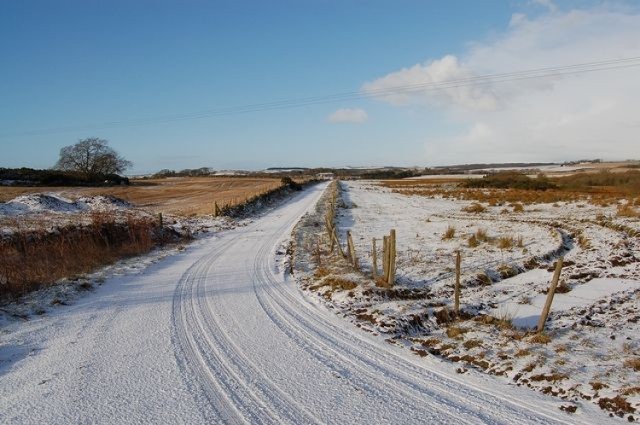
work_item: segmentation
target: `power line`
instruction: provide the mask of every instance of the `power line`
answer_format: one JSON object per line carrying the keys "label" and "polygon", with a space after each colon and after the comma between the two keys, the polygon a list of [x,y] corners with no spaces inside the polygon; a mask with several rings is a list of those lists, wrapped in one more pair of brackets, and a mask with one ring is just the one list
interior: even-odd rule
{"label": "power line", "polygon": [[383,98],[387,96],[426,92],[474,86],[482,86],[549,77],[557,77],[603,71],[636,67],[640,66],[640,56],[560,66],[540,68],[447,80],[438,82],[431,81],[363,91],[353,91],[321,96],[307,97],[235,106],[209,109],[188,113],[118,121],[113,121],[95,124],[44,129],[2,134],[0,137],[15,137],[61,133],[88,130],[97,130],[199,119],[216,116],[248,113],[300,107],[364,99]]}

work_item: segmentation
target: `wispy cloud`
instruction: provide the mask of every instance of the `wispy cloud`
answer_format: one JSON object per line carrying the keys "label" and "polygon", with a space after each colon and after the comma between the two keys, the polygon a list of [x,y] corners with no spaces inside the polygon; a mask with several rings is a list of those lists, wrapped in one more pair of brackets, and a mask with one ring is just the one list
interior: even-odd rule
{"label": "wispy cloud", "polygon": [[368,120],[368,116],[365,110],[357,108],[343,108],[335,111],[331,114],[327,118],[329,122],[334,123],[363,123]]}
{"label": "wispy cloud", "polygon": [[636,112],[640,106],[640,67],[516,81],[498,84],[466,85],[438,90],[414,90],[409,93],[384,93],[389,87],[469,79],[477,76],[590,62],[609,59],[640,56],[640,14],[633,10],[602,6],[590,9],[558,11],[552,2],[536,1],[549,10],[532,18],[520,13],[514,16],[501,33],[493,34],[491,40],[474,42],[461,56],[449,55],[396,71],[363,85],[363,91],[397,107],[420,104],[425,106],[425,113],[444,111],[445,118],[462,130],[455,135],[444,138],[430,137],[427,144],[429,159],[434,162],[499,161],[566,159],[589,156],[607,158],[640,157],[637,128],[629,124],[637,121]]}

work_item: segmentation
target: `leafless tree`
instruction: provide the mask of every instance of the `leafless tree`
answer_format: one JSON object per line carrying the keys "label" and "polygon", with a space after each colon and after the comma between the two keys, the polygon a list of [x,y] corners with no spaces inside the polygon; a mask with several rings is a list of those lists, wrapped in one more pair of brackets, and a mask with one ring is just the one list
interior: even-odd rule
{"label": "leafless tree", "polygon": [[73,145],[64,147],[60,151],[60,158],[53,168],[65,171],[75,171],[81,173],[88,178],[93,178],[103,175],[121,173],[132,166],[132,163],[124,158],[108,145],[108,141],[97,138],[86,138]]}

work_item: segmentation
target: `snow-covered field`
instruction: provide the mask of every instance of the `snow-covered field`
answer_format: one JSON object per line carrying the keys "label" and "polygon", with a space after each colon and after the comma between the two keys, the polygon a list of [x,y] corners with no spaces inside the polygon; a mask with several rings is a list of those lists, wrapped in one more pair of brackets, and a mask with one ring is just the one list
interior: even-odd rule
{"label": "snow-covered field", "polygon": [[115,269],[91,280],[94,287],[68,305],[55,305],[42,314],[3,324],[0,333],[0,423],[12,423],[434,423],[559,423],[610,422],[595,406],[586,405],[571,416],[559,410],[566,402],[520,388],[508,388],[496,378],[470,371],[461,377],[449,363],[433,357],[421,359],[402,347],[388,344],[384,337],[366,333],[334,314],[333,309],[301,290],[286,272],[289,234],[300,217],[311,220],[324,187],[318,185],[296,195],[285,204],[254,219],[245,226],[211,234],[175,253],[136,271]]}
{"label": "snow-covered field", "polygon": [[[640,240],[627,229],[638,229],[638,219],[616,217],[617,205],[603,207],[584,202],[565,202],[525,205],[523,211],[508,205],[483,205],[482,211],[468,210],[473,202],[435,196],[405,195],[371,182],[343,182],[337,220],[343,243],[347,229],[351,231],[361,272],[343,267],[336,272],[329,259],[323,264],[312,256],[305,263],[313,263],[303,281],[303,287],[363,329],[386,338],[391,344],[405,347],[422,357],[431,353],[454,362],[461,374],[475,368],[498,376],[511,386],[527,386],[557,396],[579,410],[592,401],[604,409],[633,421],[640,404],[640,344],[637,336],[640,330]],[[377,238],[379,251],[382,238],[391,228],[397,231],[397,284],[392,291],[377,288],[370,277],[372,265],[372,238]],[[536,337],[530,330],[538,322],[556,259],[562,255],[565,260],[561,281],[543,337]],[[455,253],[460,250],[462,258],[462,283],[461,306],[465,313],[462,320],[451,322],[455,273]],[[315,251],[314,238],[322,237],[323,226],[306,229],[313,235],[305,244]],[[354,284],[335,283],[336,279],[346,279]],[[446,229],[455,229],[450,238],[445,237]]]}

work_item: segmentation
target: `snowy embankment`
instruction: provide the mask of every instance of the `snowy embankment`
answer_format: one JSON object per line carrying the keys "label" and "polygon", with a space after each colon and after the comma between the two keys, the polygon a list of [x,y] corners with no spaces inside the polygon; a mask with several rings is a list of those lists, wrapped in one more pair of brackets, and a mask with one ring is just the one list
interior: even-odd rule
{"label": "snowy embankment", "polygon": [[102,286],[74,303],[28,321],[6,326],[0,336],[0,422],[5,423],[382,423],[583,423],[598,413],[588,406],[571,417],[560,411],[561,401],[519,388],[505,389],[503,382],[476,373],[459,376],[447,364],[434,358],[419,359],[409,352],[348,324],[319,303],[311,302],[286,273],[285,251],[292,228],[301,216],[312,217],[315,203],[323,192],[320,185],[298,194],[280,207],[261,216],[248,225],[200,239],[181,252],[155,264],[139,274],[107,278]]}
{"label": "snowy embankment", "polygon": [[[407,348],[422,357],[430,353],[453,361],[460,374],[475,369],[499,376],[511,385],[531,387],[566,400],[568,410],[583,409],[594,401],[603,409],[632,420],[640,404],[640,343],[636,337],[640,333],[638,300],[640,296],[640,241],[616,226],[623,221],[628,228],[639,221],[615,218],[616,206],[603,207],[580,202],[528,205],[524,207],[486,205],[474,212],[473,203],[440,197],[410,196],[393,192],[372,182],[344,182],[337,214],[340,237],[344,244],[347,229],[352,232],[360,271],[337,265],[319,243],[324,238],[322,225],[306,228],[307,240],[297,242],[312,253],[298,266],[306,272],[301,284],[331,308],[348,317],[359,327],[376,335],[383,335],[389,343]],[[392,290],[377,288],[371,278],[372,260],[372,238],[377,238],[379,260],[381,240],[393,227],[397,233],[397,283]],[[561,255],[565,257],[560,289],[556,295],[544,337],[537,337],[527,331],[538,322],[556,259]],[[462,295],[463,320],[452,321],[455,254],[459,249],[462,256]],[[453,235],[445,235],[453,227]]]}

